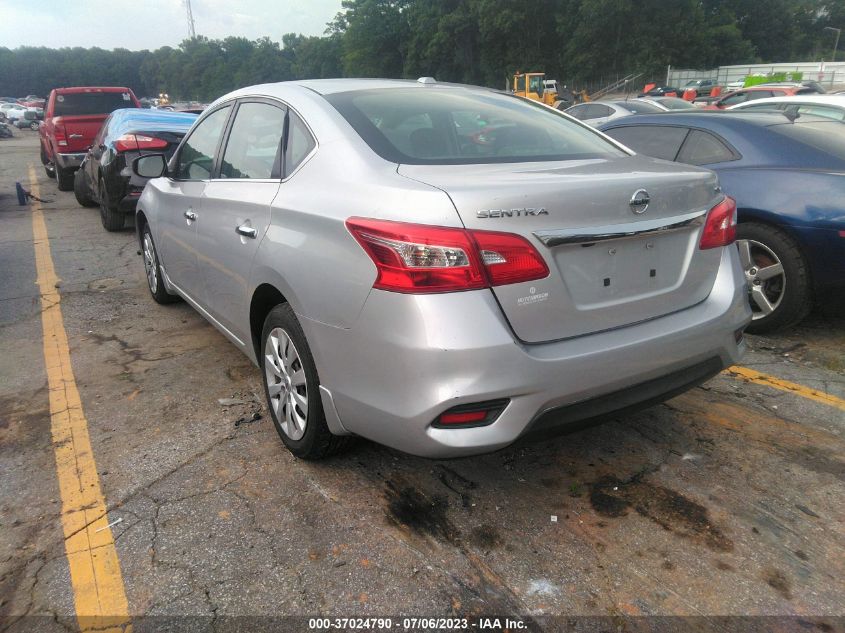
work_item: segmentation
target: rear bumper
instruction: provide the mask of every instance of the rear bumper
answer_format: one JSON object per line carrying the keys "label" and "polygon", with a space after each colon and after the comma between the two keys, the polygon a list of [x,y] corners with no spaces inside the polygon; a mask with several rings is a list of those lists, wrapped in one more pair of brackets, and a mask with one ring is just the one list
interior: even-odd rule
{"label": "rear bumper", "polygon": [[57,168],[66,170],[70,169],[74,170],[79,168],[86,155],[85,151],[80,153],[55,153],[55,163]]}
{"label": "rear bumper", "polygon": [[[751,315],[745,294],[744,280],[735,247],[724,249],[719,271],[709,298],[692,308],[627,327],[557,342],[527,345],[517,342],[490,290],[427,296],[372,291],[356,324],[348,331],[300,318],[313,350],[319,373],[343,427],[350,432],[415,455],[440,458],[487,452],[506,446],[528,433],[566,425],[593,415],[663,399],[693,385],[739,360],[745,347],[735,339],[735,332],[748,324]],[[431,424],[440,413],[455,406],[505,398],[510,402],[493,424],[473,428],[435,428]]]}

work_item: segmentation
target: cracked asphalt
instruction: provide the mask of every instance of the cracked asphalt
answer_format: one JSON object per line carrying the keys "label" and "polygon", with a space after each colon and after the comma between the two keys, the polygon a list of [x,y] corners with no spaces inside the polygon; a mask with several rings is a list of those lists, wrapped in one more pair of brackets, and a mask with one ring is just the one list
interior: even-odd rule
{"label": "cracked asphalt", "polygon": [[[78,207],[72,193],[60,193],[39,167],[37,134],[20,130],[0,146],[0,631],[76,631],[75,608],[60,516],[61,502],[52,442],[30,208],[16,205],[14,182],[27,185],[27,165],[36,165],[69,345],[132,616],[196,616],[197,631],[224,616],[304,615],[361,616],[513,614],[528,615],[771,615],[842,616],[845,603],[845,414],[842,409],[726,374],[664,404],[542,443],[518,445],[487,456],[445,461],[421,460],[360,440],[348,453],[320,464],[298,461],[283,448],[264,408],[259,372],[188,305],[158,306],[149,298],[132,228],[113,235],[102,230],[97,210]],[[794,330],[774,337],[751,337],[744,366],[845,399],[845,317],[840,306],[827,306]]]}

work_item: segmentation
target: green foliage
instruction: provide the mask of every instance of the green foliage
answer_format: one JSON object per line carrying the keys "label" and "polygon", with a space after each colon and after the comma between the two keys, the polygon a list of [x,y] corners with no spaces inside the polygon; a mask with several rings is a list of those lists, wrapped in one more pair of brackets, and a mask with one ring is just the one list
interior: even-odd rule
{"label": "green foliage", "polygon": [[208,101],[236,88],[257,83],[338,76],[413,78],[429,75],[441,80],[479,84],[502,88],[515,71],[541,71],[564,82],[586,82],[636,72],[658,78],[664,75],[666,66],[704,68],[733,64],[831,59],[836,34],[824,27],[845,28],[845,0],[559,0],[343,0],[343,8],[328,25],[324,37],[289,34],[252,40],[235,36],[215,41],[201,36],[183,41],[178,47],[144,51],[32,47],[0,48],[0,95],[46,94],[53,87],[73,85],[128,85],[141,96],[167,92],[174,98]]}

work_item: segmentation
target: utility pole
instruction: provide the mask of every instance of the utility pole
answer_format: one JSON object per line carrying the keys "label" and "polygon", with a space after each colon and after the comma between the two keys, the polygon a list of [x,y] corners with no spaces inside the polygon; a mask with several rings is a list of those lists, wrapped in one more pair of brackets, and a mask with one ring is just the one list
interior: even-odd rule
{"label": "utility pole", "polygon": [[833,52],[833,56],[832,61],[836,62],[836,57],[841,31],[841,29],[833,27],[824,27],[824,30],[828,30],[835,31],[837,33]]}
{"label": "utility pole", "polygon": [[193,39],[196,37],[195,26],[192,10],[191,4],[191,0],[183,0],[186,9],[189,28],[191,39]]}

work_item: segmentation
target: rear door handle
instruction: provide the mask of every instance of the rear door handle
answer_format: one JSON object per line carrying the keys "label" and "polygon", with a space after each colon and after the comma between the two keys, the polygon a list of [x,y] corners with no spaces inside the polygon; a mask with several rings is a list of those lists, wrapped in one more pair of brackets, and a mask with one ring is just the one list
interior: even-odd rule
{"label": "rear door handle", "polygon": [[197,218],[197,214],[191,210],[189,209],[190,210],[186,210],[183,214],[186,219],[190,221],[195,221]]}
{"label": "rear door handle", "polygon": [[257,238],[258,230],[246,224],[238,226],[235,230],[239,235],[253,239]]}

